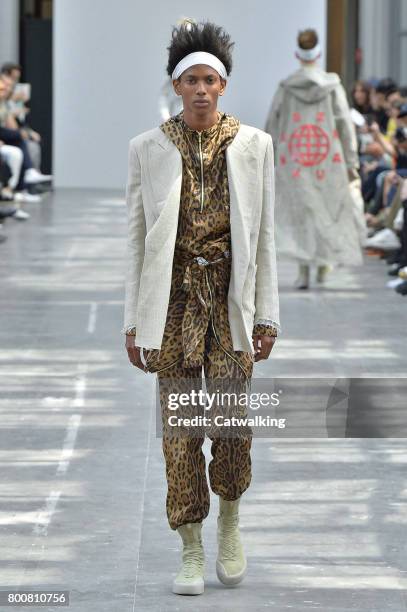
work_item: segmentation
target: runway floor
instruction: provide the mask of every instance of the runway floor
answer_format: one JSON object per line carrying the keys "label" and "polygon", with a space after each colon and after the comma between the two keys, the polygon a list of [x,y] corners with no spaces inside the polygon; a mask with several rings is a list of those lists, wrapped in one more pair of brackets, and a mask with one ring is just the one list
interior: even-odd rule
{"label": "runway floor", "polygon": [[[40,204],[30,205],[31,220],[24,222],[9,220],[4,228],[9,240],[0,245],[1,305],[0,330],[1,345],[0,516],[1,589],[70,590],[70,609],[74,612],[105,612],[210,610],[235,611],[249,610],[347,612],[402,612],[407,610],[407,560],[406,539],[407,505],[406,439],[314,438],[256,438],[252,444],[253,480],[241,503],[241,530],[249,565],[247,578],[238,588],[228,589],[218,583],[215,572],[217,499],[213,495],[211,509],[203,529],[207,567],[205,595],[192,599],[171,594],[171,583],[180,562],[180,537],[168,527],[165,509],[166,486],[161,441],[155,434],[154,376],[141,373],[128,363],[122,333],[126,215],[122,193],[90,190],[57,190]],[[280,265],[279,276],[282,332],[268,361],[256,365],[255,377],[406,377],[406,300],[386,287],[386,265],[375,258],[367,258],[364,267],[340,269],[331,276],[325,287],[302,293],[291,288],[297,271],[291,264]],[[210,459],[210,441],[205,441],[205,455]]]}

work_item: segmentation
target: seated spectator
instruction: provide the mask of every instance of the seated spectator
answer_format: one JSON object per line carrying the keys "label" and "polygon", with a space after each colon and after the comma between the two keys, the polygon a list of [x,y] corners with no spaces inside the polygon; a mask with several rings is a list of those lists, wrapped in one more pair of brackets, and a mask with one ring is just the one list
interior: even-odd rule
{"label": "seated spectator", "polygon": [[[12,70],[8,68],[8,72],[4,72],[5,68],[4,65],[0,75],[8,88],[7,105],[10,116],[14,118],[14,125],[15,129],[19,129],[22,136],[26,141],[33,165],[37,170],[41,171],[41,138],[40,134],[31,128],[27,121],[27,116],[31,110],[26,105],[29,100],[29,95],[24,91],[19,91],[16,87],[20,84],[14,79],[19,77],[16,69]],[[13,78],[12,74],[18,75]],[[6,64],[6,71],[8,65]]]}
{"label": "seated spectator", "polygon": [[351,109],[351,113],[354,120],[358,141],[358,146],[360,165],[362,174],[368,173],[380,164],[386,166],[390,164],[385,157],[385,150],[381,144],[375,139],[371,129],[371,117],[367,116],[366,118],[355,109]]}
{"label": "seated spectator", "polygon": [[371,201],[377,197],[377,193],[381,185],[380,181],[382,180],[381,175],[392,168],[393,163],[391,154],[385,146],[384,141],[377,139],[377,130],[381,131],[376,122],[371,125],[363,126],[357,130],[359,139],[360,172],[362,181],[362,196],[367,206]]}
{"label": "seated spectator", "polygon": [[398,278],[395,284],[390,285],[401,295],[407,295],[407,180],[404,180],[402,185],[400,198],[401,202],[400,210],[398,212],[394,225],[400,236],[401,246],[394,257],[394,261],[390,266],[388,273],[392,276],[397,275]]}
{"label": "seated spectator", "polygon": [[[28,219],[31,216],[21,208],[21,203],[25,198],[19,192],[13,193],[15,185],[17,181],[22,162],[22,153],[20,149],[6,145],[0,141],[0,219],[7,216],[11,216],[15,219],[22,220]],[[2,204],[4,202],[13,203],[13,207]]]}
{"label": "seated spectator", "polygon": [[[392,139],[397,127],[397,119],[402,101],[401,94],[396,83],[390,78],[380,80],[370,91],[370,99],[373,110],[374,122],[369,118],[365,127],[358,130],[361,134],[360,139],[361,172],[362,182],[362,192],[364,200],[367,206],[374,200],[373,207],[374,211],[379,207],[383,194],[383,183],[386,171],[391,170],[393,166],[394,149],[392,145]],[[379,132],[382,137],[378,137]]]}
{"label": "seated spectator", "polygon": [[10,81],[13,85],[12,90],[13,88],[12,94],[9,100],[10,109],[15,112],[16,115],[19,122],[24,122],[26,116],[30,109],[27,105],[30,99],[30,93],[29,95],[30,88],[29,84],[20,85],[21,73],[21,68],[18,64],[12,63],[6,63],[1,68],[0,73],[4,79],[10,79]]}
{"label": "seated spectator", "polygon": [[374,119],[379,125],[381,132],[385,134],[387,129],[388,118],[388,96],[398,90],[395,80],[390,78],[386,78],[380,80],[375,87],[372,87],[370,98],[374,113]]}
{"label": "seated spectator", "polygon": [[[392,204],[397,188],[407,176],[407,127],[398,127],[392,143],[386,143],[386,145],[394,156],[394,170],[386,171],[380,175],[382,179],[381,185],[381,189],[379,193],[380,197],[376,198],[374,203],[368,210],[366,216],[366,220],[369,226],[376,227],[380,227],[388,213]],[[376,133],[378,138],[384,140],[384,136],[380,132],[376,123]]]}
{"label": "seated spectator", "polygon": [[367,122],[373,116],[374,112],[370,101],[371,87],[367,81],[360,80],[356,81],[352,89],[351,99],[351,106],[357,110],[365,119]]}
{"label": "seated spectator", "polygon": [[389,265],[388,272],[390,276],[397,277],[388,282],[387,286],[394,289],[398,293],[402,295],[407,295],[407,179],[401,179],[397,188],[397,192],[391,206],[391,210],[384,223],[384,227],[373,236],[366,241],[366,246],[370,249],[374,249],[379,252],[387,253],[386,259]]}
{"label": "seated spectator", "polygon": [[23,161],[16,189],[16,191],[21,192],[28,195],[26,189],[31,185],[41,183],[48,182],[52,179],[52,175],[44,175],[34,168],[26,141],[23,137],[13,115],[9,111],[7,101],[9,91],[9,87],[0,74],[0,140],[7,145],[18,147],[23,152]]}

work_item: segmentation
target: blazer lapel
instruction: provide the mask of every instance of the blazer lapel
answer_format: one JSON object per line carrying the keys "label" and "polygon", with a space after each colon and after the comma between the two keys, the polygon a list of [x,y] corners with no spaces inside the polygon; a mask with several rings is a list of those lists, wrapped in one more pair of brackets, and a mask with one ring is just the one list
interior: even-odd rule
{"label": "blazer lapel", "polygon": [[146,175],[152,197],[150,205],[155,219],[152,241],[156,241],[164,236],[166,227],[170,234],[173,226],[177,227],[180,200],[182,176],[182,160],[180,152],[161,130],[157,128],[152,143],[147,150],[147,164]]}

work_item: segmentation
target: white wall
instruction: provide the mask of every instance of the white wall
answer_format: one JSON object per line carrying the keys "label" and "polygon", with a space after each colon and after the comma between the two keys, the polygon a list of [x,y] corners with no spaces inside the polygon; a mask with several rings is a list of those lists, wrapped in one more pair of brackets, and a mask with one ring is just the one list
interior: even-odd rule
{"label": "white wall", "polygon": [[189,15],[199,20],[206,19],[222,25],[231,35],[235,43],[233,72],[220,108],[239,117],[241,121],[263,128],[272,95],[279,80],[298,66],[294,56],[295,40],[299,28],[314,27],[320,32],[323,48],[325,44],[325,0],[233,0],[181,0],[140,2],[132,0],[55,0],[54,25],[54,172],[57,186],[82,187],[123,188],[126,179],[128,142],[131,137],[159,124],[158,93],[166,75],[167,52],[172,26],[182,16]]}
{"label": "white wall", "polygon": [[374,77],[384,77],[390,75],[389,69],[390,61],[390,39],[391,31],[390,27],[391,17],[391,13],[388,0],[361,0],[359,7],[360,19],[360,45],[362,52],[361,77],[367,79]]}
{"label": "white wall", "polygon": [[8,61],[17,62],[19,54],[19,2],[16,0],[0,0],[0,65]]}

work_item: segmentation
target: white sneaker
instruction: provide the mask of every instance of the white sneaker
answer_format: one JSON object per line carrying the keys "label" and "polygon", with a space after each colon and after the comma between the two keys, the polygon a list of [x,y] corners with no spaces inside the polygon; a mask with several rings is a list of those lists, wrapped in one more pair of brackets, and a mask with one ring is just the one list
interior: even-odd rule
{"label": "white sneaker", "polygon": [[54,175],[47,175],[43,174],[34,168],[30,168],[25,171],[24,178],[24,182],[30,184],[38,183],[43,182],[48,182],[52,180],[53,176]]}
{"label": "white sneaker", "polygon": [[397,278],[399,277],[392,279],[386,283],[386,286],[389,288],[396,288],[396,287],[404,282],[406,282],[401,278]]}
{"label": "white sneaker", "polygon": [[385,250],[394,250],[400,248],[401,244],[399,239],[395,232],[389,228],[385,228],[377,232],[373,237],[369,238],[365,241],[365,247],[379,248]]}
{"label": "white sneaker", "polygon": [[17,209],[17,210],[13,216],[13,218],[20,220],[25,220],[30,218],[30,214],[25,211],[21,209]]}
{"label": "white sneaker", "polygon": [[31,194],[26,191],[22,191],[20,192],[16,192],[14,195],[14,200],[17,202],[33,203],[40,202],[42,201],[42,197],[40,195],[36,194]]}

